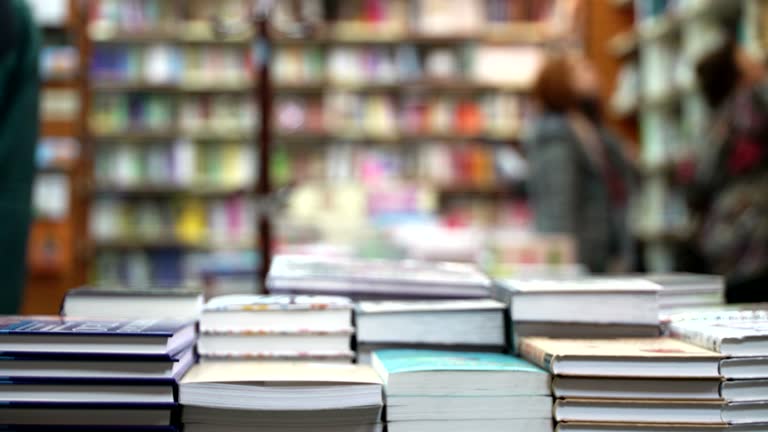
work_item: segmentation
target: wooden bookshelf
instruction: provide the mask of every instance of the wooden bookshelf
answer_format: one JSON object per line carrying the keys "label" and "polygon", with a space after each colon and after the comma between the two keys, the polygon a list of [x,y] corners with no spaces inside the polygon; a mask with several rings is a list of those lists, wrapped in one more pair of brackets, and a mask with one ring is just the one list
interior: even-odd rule
{"label": "wooden bookshelf", "polygon": [[28,314],[57,314],[63,297],[68,289],[85,282],[85,269],[82,264],[78,239],[83,239],[84,219],[86,209],[79,185],[85,176],[84,167],[83,113],[89,108],[83,92],[83,84],[86,79],[83,40],[84,33],[83,16],[76,0],[68,0],[66,21],[56,24],[47,23],[41,27],[43,46],[70,46],[77,50],[76,69],[72,75],[44,77],[41,83],[41,95],[50,90],[68,90],[78,98],[79,112],[74,114],[71,119],[52,120],[41,116],[40,139],[55,138],[72,138],[79,144],[79,151],[75,159],[37,167],[38,175],[64,176],[69,192],[67,211],[62,217],[36,215],[30,230],[27,254],[27,278],[21,312]]}

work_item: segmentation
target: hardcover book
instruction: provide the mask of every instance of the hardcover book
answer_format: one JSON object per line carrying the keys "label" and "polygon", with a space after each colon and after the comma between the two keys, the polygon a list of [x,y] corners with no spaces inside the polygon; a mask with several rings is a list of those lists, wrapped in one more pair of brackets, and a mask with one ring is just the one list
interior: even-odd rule
{"label": "hardcover book", "polygon": [[351,330],[353,304],[350,299],[343,297],[321,296],[263,295],[226,295],[211,299],[206,305],[200,321],[201,332],[206,333],[246,331],[259,332],[306,332],[313,331],[335,332]]}
{"label": "hardcover book", "polygon": [[670,335],[690,343],[722,354],[729,357],[749,357],[768,356],[768,319],[760,320],[737,320],[693,321],[687,321],[673,322],[669,327]]}
{"label": "hardcover book", "polygon": [[12,353],[91,353],[114,354],[162,354],[171,355],[179,353],[194,343],[196,333],[194,323],[175,321],[154,320],[108,321],[85,320],[50,316],[34,317],[9,316],[0,318],[0,352],[5,354]]}
{"label": "hardcover book", "polygon": [[474,352],[449,352],[425,350],[383,350],[374,352],[372,356],[372,365],[384,382],[388,396],[443,395],[452,394],[466,396],[516,395],[550,395],[550,377],[545,371],[522,359],[505,354]]}
{"label": "hardcover book", "polygon": [[595,277],[569,280],[506,280],[497,282],[496,298],[509,304],[511,317],[514,322],[548,322],[621,324],[644,325],[659,325],[657,294],[661,288],[657,285],[645,280],[634,278],[599,278]]}
{"label": "hardcover book", "polygon": [[575,376],[613,377],[702,378],[719,378],[720,354],[670,338],[640,338],[583,340],[531,337],[522,339],[520,347],[521,356],[556,375]]}

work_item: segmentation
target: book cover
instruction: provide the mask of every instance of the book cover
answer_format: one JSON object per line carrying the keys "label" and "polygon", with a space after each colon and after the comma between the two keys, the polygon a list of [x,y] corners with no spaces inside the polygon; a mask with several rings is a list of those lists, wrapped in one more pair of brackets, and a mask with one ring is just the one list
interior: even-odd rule
{"label": "book cover", "polygon": [[190,325],[188,322],[167,320],[127,320],[105,321],[85,320],[54,316],[9,316],[0,318],[0,335],[40,335],[115,336],[170,337]]}
{"label": "book cover", "polygon": [[452,352],[421,350],[383,350],[373,352],[374,358],[391,374],[413,372],[438,371],[517,371],[546,373],[545,371],[520,358],[503,354],[479,352]]}
{"label": "book cover", "polygon": [[318,311],[340,309],[351,309],[353,305],[349,298],[337,296],[274,295],[226,295],[213,298],[206,303],[204,310],[208,312],[217,311],[247,311],[251,312],[266,311],[300,311],[313,310]]}
{"label": "book cover", "polygon": [[721,357],[718,353],[708,350],[671,338],[631,338],[609,339],[556,339],[540,337],[527,337],[521,339],[519,350],[521,356],[546,369],[552,368],[553,362],[560,358],[572,358],[587,359],[591,358],[638,359],[716,359]]}
{"label": "book cover", "polygon": [[306,256],[280,255],[274,259],[268,278],[273,280],[310,279],[343,280],[352,280],[372,283],[397,281],[413,284],[441,284],[449,286],[490,286],[490,280],[474,266],[468,264],[440,262],[439,263],[411,260],[390,260],[366,259],[310,257]]}
{"label": "book cover", "polygon": [[502,311],[506,310],[506,304],[490,299],[480,299],[476,300],[461,300],[443,301],[439,300],[429,301],[371,301],[361,302],[357,305],[356,312],[360,314],[393,313],[424,312],[441,312],[464,311]]}
{"label": "book cover", "polygon": [[637,278],[581,278],[579,279],[557,280],[503,280],[496,282],[500,287],[513,293],[529,293],[574,292],[592,293],[607,292],[628,292],[639,293],[646,292],[651,293],[661,291],[661,286],[646,280]]}
{"label": "book cover", "polygon": [[182,289],[152,288],[148,289],[118,288],[104,288],[86,286],[69,290],[66,295],[68,297],[157,297],[183,297],[196,298],[202,296],[201,290],[191,289]]}
{"label": "book cover", "polygon": [[318,364],[299,362],[280,363],[276,362],[246,362],[218,363],[210,363],[198,365],[192,368],[180,384],[203,383],[273,383],[294,384],[298,383],[322,385],[327,384],[381,384],[381,380],[374,370],[367,366],[338,364]]}
{"label": "book cover", "polygon": [[[684,321],[673,323],[669,326],[670,335],[689,343],[721,353],[736,354],[747,347],[732,347],[733,344],[742,345],[752,342],[753,343],[768,342],[768,320],[752,320],[737,319],[733,320],[699,321]],[[768,344],[764,347],[756,346],[754,354],[768,354]]]}

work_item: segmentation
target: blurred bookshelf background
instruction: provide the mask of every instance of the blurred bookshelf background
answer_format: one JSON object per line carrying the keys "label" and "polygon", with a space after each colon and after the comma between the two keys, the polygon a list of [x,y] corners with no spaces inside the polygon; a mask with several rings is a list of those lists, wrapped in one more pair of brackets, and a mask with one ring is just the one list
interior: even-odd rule
{"label": "blurred bookshelf background", "polygon": [[[30,239],[26,312],[54,312],[67,288],[85,283],[131,286],[204,286],[208,295],[257,291],[265,244],[274,252],[427,258],[477,262],[496,275],[574,274],[582,271],[568,237],[536,235],[526,200],[527,163],[520,143],[531,115],[530,86],[546,53],[567,50],[583,51],[597,66],[610,122],[619,129],[646,174],[633,211],[635,236],[644,243],[644,267],[659,271],[677,269],[673,250],[689,222],[682,198],[670,174],[676,160],[695,150],[708,116],[693,78],[692,65],[720,36],[718,23],[726,19],[737,29],[744,44],[758,54],[766,47],[764,1],[673,0],[284,0],[261,2],[254,0],[40,0],[33,3],[43,39],[40,63],[43,84],[41,137],[38,150],[39,172],[34,190],[36,218]],[[258,216],[279,205],[279,212],[271,212],[271,241],[261,238]],[[268,2],[272,6],[265,30],[258,27],[253,12]],[[268,161],[269,185],[259,183],[261,161]]]}

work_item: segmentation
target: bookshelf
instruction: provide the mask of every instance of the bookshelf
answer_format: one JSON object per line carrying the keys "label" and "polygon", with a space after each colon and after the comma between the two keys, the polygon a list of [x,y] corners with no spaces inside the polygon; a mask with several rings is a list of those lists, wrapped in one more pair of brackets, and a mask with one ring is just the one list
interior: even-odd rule
{"label": "bookshelf", "polygon": [[68,0],[29,1],[39,30],[40,38],[40,121],[39,138],[35,156],[37,172],[33,188],[33,220],[30,229],[27,253],[27,278],[22,309],[23,313],[55,313],[66,290],[81,283],[84,275],[79,266],[77,240],[83,220],[83,211],[80,201],[80,181],[82,177],[82,118],[85,102],[82,96],[82,23],[76,2]]}
{"label": "bookshelf", "polygon": [[[530,110],[528,92],[538,67],[548,49],[580,47],[580,35],[552,17],[573,12],[569,25],[578,20],[568,1],[513,2],[488,0],[454,1],[400,0],[387,2],[350,0],[334,1],[277,1],[271,19],[270,33],[274,46],[272,58],[275,138],[272,143],[273,181],[277,184],[327,183],[330,188],[344,183],[361,184],[370,191],[399,184],[423,189],[437,197],[437,217],[448,217],[459,204],[482,207],[485,215],[525,197],[520,186],[525,174],[525,163],[519,146],[523,122]],[[470,223],[497,224],[503,218],[482,218]]]}
{"label": "bookshelf", "polygon": [[90,280],[121,286],[169,286],[202,285],[202,270],[226,264],[227,256],[238,261],[255,249],[255,192],[257,173],[256,132],[259,128],[259,108],[252,94],[259,80],[254,57],[254,36],[250,1],[228,0],[222,2],[167,0],[88,0],[87,6],[88,66],[88,97],[92,105],[87,117],[92,172],[86,189],[89,197],[88,248]]}
{"label": "bookshelf", "polygon": [[679,245],[688,239],[692,221],[688,213],[681,186],[675,183],[673,174],[678,162],[698,153],[707,129],[708,110],[696,86],[694,69],[697,61],[723,37],[723,23],[736,28],[741,42],[754,53],[761,55],[765,45],[757,30],[761,24],[760,11],[767,6],[764,1],[725,2],[706,0],[689,0],[674,2],[629,2],[621,7],[634,16],[634,26],[610,40],[609,48],[622,62],[622,69],[618,76],[612,100],[615,115],[635,123],[639,130],[639,164],[644,175],[641,192],[633,215],[633,228],[637,237],[644,243],[646,267],[652,271],[667,271],[677,269],[676,254]]}

